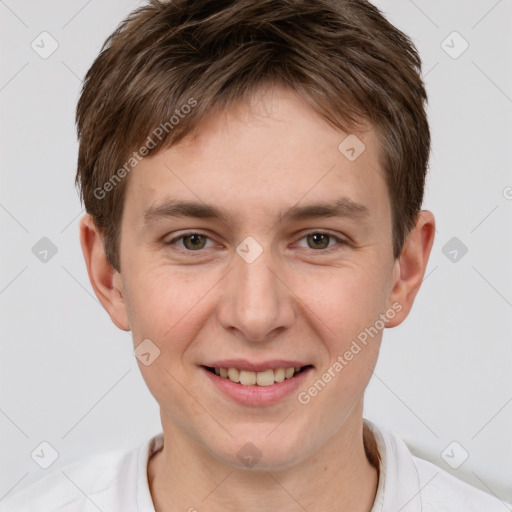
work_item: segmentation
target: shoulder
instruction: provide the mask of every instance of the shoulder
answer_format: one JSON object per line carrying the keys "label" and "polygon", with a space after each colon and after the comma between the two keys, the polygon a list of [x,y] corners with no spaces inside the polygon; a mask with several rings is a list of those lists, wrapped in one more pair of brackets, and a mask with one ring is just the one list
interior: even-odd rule
{"label": "shoulder", "polygon": [[103,510],[108,510],[109,506],[117,503],[118,495],[123,494],[124,490],[129,481],[136,478],[137,456],[139,449],[135,448],[130,450],[114,450],[86,457],[52,472],[21,490],[9,495],[0,502],[0,512],[85,512]]}
{"label": "shoulder", "polygon": [[422,493],[423,512],[437,512],[441,511],[458,512],[503,512],[511,507],[497,497],[478,489],[459,479],[432,463],[418,457],[411,456],[418,471],[419,483]]}
{"label": "shoulder", "polygon": [[512,510],[512,505],[508,504],[497,497],[478,489],[455,477],[443,469],[432,463],[412,454],[409,448],[398,435],[379,426],[365,419],[365,426],[371,428],[377,447],[380,473],[378,487],[374,506],[371,512],[420,512],[503,512]]}

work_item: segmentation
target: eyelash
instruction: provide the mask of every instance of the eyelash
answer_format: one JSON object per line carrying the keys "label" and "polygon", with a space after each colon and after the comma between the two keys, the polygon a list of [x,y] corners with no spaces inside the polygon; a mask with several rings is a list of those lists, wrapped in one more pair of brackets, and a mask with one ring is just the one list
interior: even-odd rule
{"label": "eyelash", "polygon": [[[311,231],[305,234],[298,240],[302,240],[308,236],[314,234],[327,236],[336,241],[340,246],[349,245],[347,241],[332,234],[328,232],[320,231]],[[208,235],[200,231],[189,231],[178,236],[166,242],[165,241],[165,245],[174,245],[177,241],[189,236],[194,235],[199,235],[204,237],[209,240],[212,239]],[[334,246],[323,249],[311,249],[309,250],[315,253],[330,253],[334,250],[339,250],[339,246],[338,249],[335,244]],[[199,249],[195,251],[184,248],[179,248],[180,251],[188,253],[200,253],[206,249]]]}

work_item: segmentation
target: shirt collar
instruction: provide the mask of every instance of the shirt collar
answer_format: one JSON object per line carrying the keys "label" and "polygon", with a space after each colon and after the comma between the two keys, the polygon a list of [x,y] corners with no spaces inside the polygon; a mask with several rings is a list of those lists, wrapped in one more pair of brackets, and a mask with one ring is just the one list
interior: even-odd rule
{"label": "shirt collar", "polygon": [[379,473],[379,481],[375,500],[371,512],[422,512],[421,490],[418,472],[410,451],[402,440],[396,434],[389,432],[364,418],[364,423],[372,430],[380,457]]}
{"label": "shirt collar", "polygon": [[149,439],[143,444],[139,452],[137,463],[137,512],[155,512],[154,504],[150,493],[148,477],[148,463],[151,456],[155,453],[163,448],[164,440],[162,431]]}

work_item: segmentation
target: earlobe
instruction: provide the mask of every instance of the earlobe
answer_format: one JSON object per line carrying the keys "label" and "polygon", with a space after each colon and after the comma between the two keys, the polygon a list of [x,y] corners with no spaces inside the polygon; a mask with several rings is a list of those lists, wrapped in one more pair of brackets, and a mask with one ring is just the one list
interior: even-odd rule
{"label": "earlobe", "polygon": [[411,310],[414,300],[421,286],[434,240],[435,234],[435,220],[433,214],[427,210],[420,210],[415,226],[409,234],[405,242],[399,259],[395,261],[392,290],[389,299],[389,307],[396,303],[401,304],[401,309],[393,318],[387,321],[386,327],[394,327],[403,322]]}
{"label": "earlobe", "polygon": [[112,267],[107,258],[103,247],[102,236],[90,215],[86,214],[80,221],[80,240],[90,282],[98,299],[105,309],[116,326],[123,330],[128,331],[130,330],[125,303],[123,295],[121,279],[118,272]]}

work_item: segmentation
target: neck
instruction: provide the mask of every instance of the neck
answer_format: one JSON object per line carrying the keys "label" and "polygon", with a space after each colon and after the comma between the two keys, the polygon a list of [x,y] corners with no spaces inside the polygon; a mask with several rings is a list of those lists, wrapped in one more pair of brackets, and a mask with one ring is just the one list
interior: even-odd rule
{"label": "neck", "polygon": [[302,510],[317,512],[333,509],[349,512],[370,512],[374,502],[379,477],[378,468],[379,455],[371,431],[363,426],[362,414],[355,419],[349,419],[335,436],[311,457],[297,465],[283,471],[266,471],[242,470],[225,464],[205,453],[203,448],[199,446],[178,428],[170,428],[173,424],[164,425],[164,448],[151,457],[148,464],[148,480],[156,512],[169,512],[193,510],[216,512],[239,509],[255,512],[274,510],[284,512]]}

